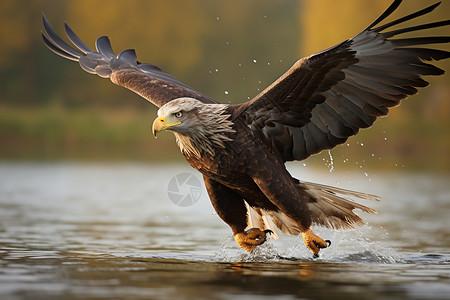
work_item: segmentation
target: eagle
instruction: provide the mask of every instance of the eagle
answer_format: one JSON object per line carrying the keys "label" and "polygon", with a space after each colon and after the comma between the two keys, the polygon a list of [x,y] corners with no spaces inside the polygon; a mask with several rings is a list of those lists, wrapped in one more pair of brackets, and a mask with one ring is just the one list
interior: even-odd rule
{"label": "eagle", "polygon": [[278,238],[277,230],[289,235],[302,235],[303,241],[316,258],[320,250],[332,244],[313,233],[310,226],[314,225],[337,229],[357,228],[365,223],[353,210],[357,209],[369,213],[377,213],[374,209],[358,203],[359,199],[380,200],[377,196],[330,186],[302,181],[293,177],[286,168],[285,162],[303,160],[310,156],[343,143],[362,128],[370,127],[378,117],[387,116],[389,108],[399,105],[401,101],[429,84],[422,75],[441,75],[445,72],[429,62],[450,58],[450,52],[431,48],[425,45],[450,43],[450,36],[405,37],[400,35],[450,25],[450,19],[418,25],[393,27],[429,13],[438,7],[440,2],[390,22],[382,22],[397,9],[403,0],[395,0],[378,18],[359,34],[327,49],[299,60],[277,80],[249,101],[238,104],[222,104],[182,83],[153,64],[139,62],[134,49],[124,50],[116,56],[107,36],[98,37],[94,51],[82,41],[65,22],[65,33],[75,48],[63,41],[52,28],[44,15],[42,36],[46,46],[59,56],[79,63],[85,71],[105,78],[138,94],[159,108],[152,129],[154,135],[165,130],[173,132],[178,146],[188,163],[202,174],[210,200],[219,217],[231,228],[236,244],[250,252],[271,237]]}

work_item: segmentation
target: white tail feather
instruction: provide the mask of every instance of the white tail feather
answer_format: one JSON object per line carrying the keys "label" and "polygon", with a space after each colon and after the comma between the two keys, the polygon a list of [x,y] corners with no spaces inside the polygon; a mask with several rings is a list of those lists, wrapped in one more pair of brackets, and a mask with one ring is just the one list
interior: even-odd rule
{"label": "white tail feather", "polygon": [[277,231],[277,225],[275,225],[271,217],[267,215],[265,211],[259,208],[254,208],[250,206],[246,201],[245,203],[247,210],[247,227],[244,229],[247,230],[251,228],[258,228],[262,230],[270,229],[273,233],[271,236],[272,238],[277,239],[279,238]]}
{"label": "white tail feather", "polygon": [[330,192],[331,193],[339,194],[345,196],[349,196],[361,199],[378,201],[382,200],[380,199],[382,198],[376,195],[359,192],[354,191],[331,186],[324,185],[316,183],[308,182],[304,182],[304,181],[299,184],[305,186],[311,189],[326,191]]}
{"label": "white tail feather", "polygon": [[348,198],[354,198],[368,200],[380,201],[380,197],[370,194],[358,192],[340,188],[307,182],[302,182],[297,185],[311,195],[316,202],[307,203],[311,212],[311,216],[313,224],[324,226],[329,228],[342,229],[356,228],[365,224],[361,218],[352,211],[355,209],[359,209],[364,212],[375,214],[378,212],[371,208],[353,201]]}

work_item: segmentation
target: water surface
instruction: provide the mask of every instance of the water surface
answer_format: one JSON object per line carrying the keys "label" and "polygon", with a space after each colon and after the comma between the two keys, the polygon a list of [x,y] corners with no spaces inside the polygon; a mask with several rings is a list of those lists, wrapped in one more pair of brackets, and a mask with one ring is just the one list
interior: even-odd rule
{"label": "water surface", "polygon": [[169,165],[42,163],[0,163],[0,299],[7,299],[320,299],[447,299],[450,292],[450,177],[446,175],[395,173],[370,173],[369,178],[359,173],[320,172],[294,165],[290,167],[296,177],[376,194],[383,197],[382,202],[365,202],[379,211],[379,215],[363,215],[368,225],[357,230],[337,231],[320,228],[314,229],[319,235],[333,242],[331,248],[321,251],[321,258],[314,259],[299,237],[283,236],[278,240],[272,240],[252,254],[244,253],[234,242],[229,229],[215,214],[203,189],[199,202],[189,207],[178,207],[169,200],[166,187],[174,175],[186,172],[200,176],[187,166]]}

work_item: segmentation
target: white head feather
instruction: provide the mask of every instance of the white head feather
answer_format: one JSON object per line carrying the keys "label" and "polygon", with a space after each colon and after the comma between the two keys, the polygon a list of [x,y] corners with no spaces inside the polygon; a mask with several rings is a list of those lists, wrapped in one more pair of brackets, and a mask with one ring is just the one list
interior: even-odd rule
{"label": "white head feather", "polygon": [[223,104],[206,104],[196,99],[184,97],[186,98],[178,98],[171,101],[162,106],[158,111],[158,116],[164,115],[166,117],[180,112],[182,113],[181,124],[168,128],[169,130],[173,131],[176,137],[178,146],[183,153],[189,156],[194,155],[200,158],[204,153],[214,156],[216,148],[225,148],[225,142],[233,140],[229,135],[236,131],[232,129],[233,123],[230,119],[230,114],[226,114],[227,105]]}

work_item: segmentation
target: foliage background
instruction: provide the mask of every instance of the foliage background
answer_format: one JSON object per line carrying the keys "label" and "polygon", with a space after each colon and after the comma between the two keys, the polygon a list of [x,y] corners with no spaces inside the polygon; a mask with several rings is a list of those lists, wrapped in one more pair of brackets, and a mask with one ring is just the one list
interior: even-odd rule
{"label": "foliage background", "polygon": [[[46,49],[41,40],[41,13],[44,12],[56,31],[63,36],[63,22],[67,21],[86,43],[93,46],[96,38],[108,34],[116,51],[136,47],[139,60],[157,65],[192,87],[224,103],[239,103],[251,98],[281,75],[299,58],[324,49],[356,34],[367,26],[390,4],[391,0],[302,0],[190,1],[138,0],[121,1],[113,0],[61,0],[1,0],[0,8],[0,159],[5,160],[183,160],[170,134],[163,134],[156,142],[151,135],[151,124],[157,110],[138,96],[103,79],[86,73],[74,63],[60,58]],[[432,85],[392,110],[389,117],[376,122],[371,130],[362,130],[360,134],[332,151],[333,163],[348,168],[360,168],[363,164],[375,167],[450,171],[450,137],[450,80],[447,74],[436,78],[426,78]],[[442,5],[429,16],[422,17],[419,22],[430,22],[449,18],[450,1],[444,0]],[[406,0],[394,16],[401,16],[436,2]],[[331,164],[330,156],[326,152],[309,159],[308,164]],[[437,35],[449,35],[448,27],[427,31]],[[450,70],[450,61],[437,63],[440,68]],[[439,45],[440,49],[450,50],[448,45]]]}

